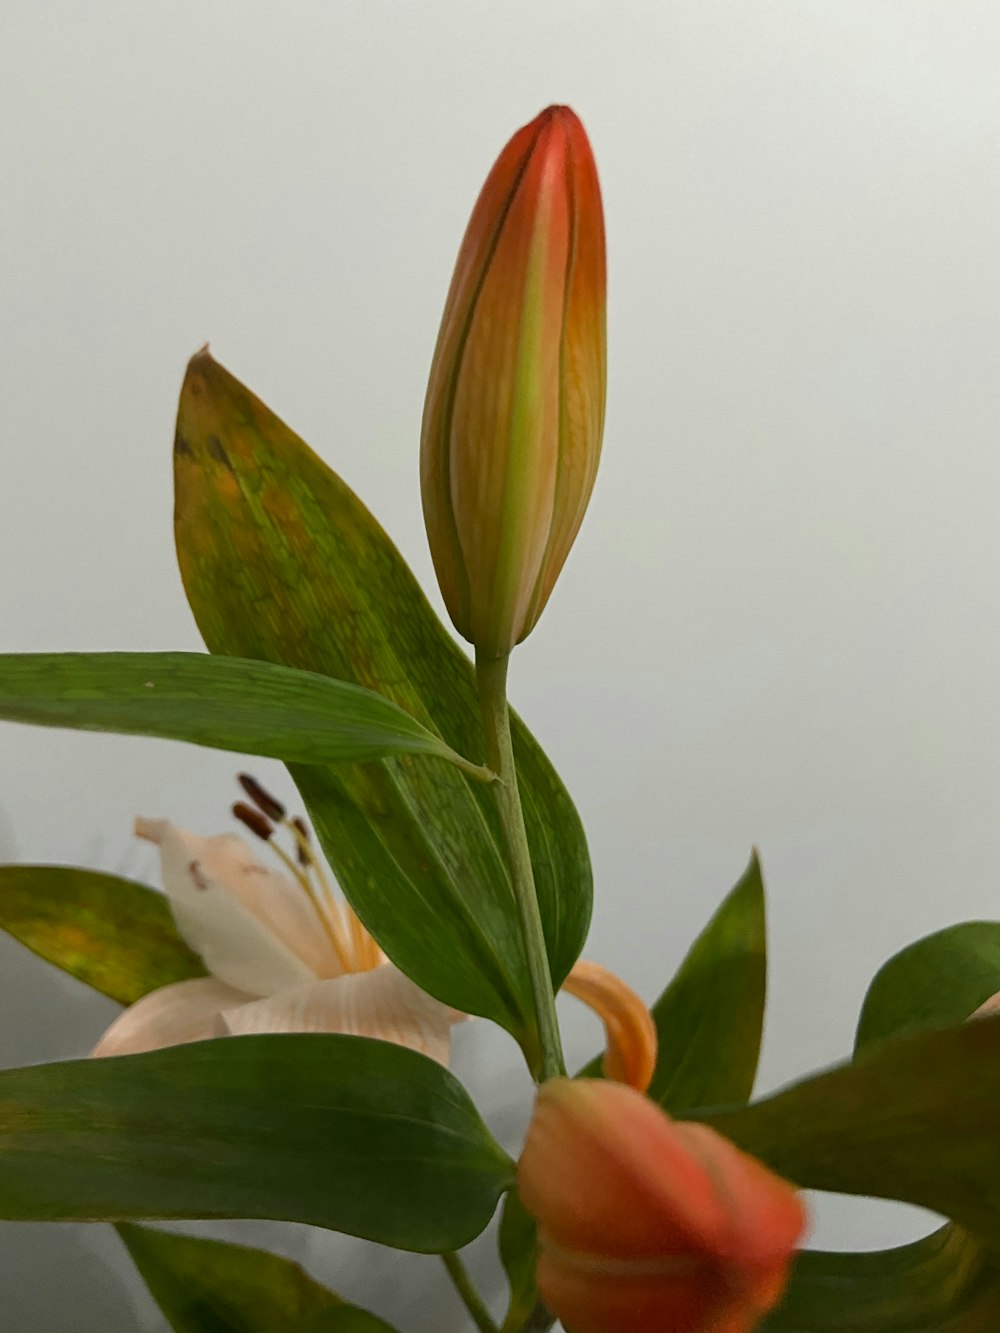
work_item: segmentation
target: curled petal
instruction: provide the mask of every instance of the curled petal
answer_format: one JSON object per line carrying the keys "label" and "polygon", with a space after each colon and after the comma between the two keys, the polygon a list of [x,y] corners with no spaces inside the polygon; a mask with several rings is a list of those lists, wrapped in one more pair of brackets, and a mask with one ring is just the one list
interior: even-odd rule
{"label": "curled petal", "polygon": [[147,994],[124,1011],[108,1028],[92,1052],[95,1058],[138,1053],[224,1035],[220,1017],[221,1011],[247,1001],[250,996],[212,977],[185,980],[165,986]]}
{"label": "curled petal", "polygon": [[629,1087],[611,1082],[559,1079],[543,1085],[518,1169],[518,1183],[523,1203],[539,1222],[539,1290],[546,1305],[577,1333],[748,1333],[781,1297],[794,1248],[806,1222],[803,1206],[793,1187],[705,1125],[673,1122],[653,1103]]}
{"label": "curled petal", "polygon": [[564,983],[563,988],[595,1011],[604,1023],[606,1035],[606,1050],[602,1071],[608,1079],[627,1084],[643,1093],[648,1087],[655,1069],[657,1054],[657,1032],[651,1013],[640,997],[623,980],[601,965],[579,959]]}
{"label": "curled petal", "polygon": [[298,985],[337,969],[319,919],[304,893],[289,880],[257,862],[247,845],[236,835],[201,838],[160,819],[136,821],[136,832],[160,845],[164,885],[180,932],[211,973],[240,990],[259,997]]}
{"label": "curled petal", "polygon": [[320,981],[227,1010],[222,1016],[226,1031],[234,1036],[271,1032],[329,1032],[378,1038],[417,1050],[442,1064],[447,1064],[450,1051],[450,1027],[465,1016],[430,997],[390,963],[368,971]]}

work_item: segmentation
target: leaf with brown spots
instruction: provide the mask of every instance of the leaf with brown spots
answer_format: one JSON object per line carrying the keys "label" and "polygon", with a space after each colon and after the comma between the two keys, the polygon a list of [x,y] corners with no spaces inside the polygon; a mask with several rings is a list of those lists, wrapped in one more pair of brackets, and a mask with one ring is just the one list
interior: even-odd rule
{"label": "leaf with brown spots", "polygon": [[[461,754],[479,760],[485,751],[472,666],[433,612],[405,562],[361,502],[288,427],[205,352],[191,361],[181,396],[175,457],[177,547],[183,580],[195,616],[211,652],[276,662],[352,681],[389,697]],[[530,988],[492,794],[445,766],[405,757],[332,769],[291,768],[329,858],[357,913],[391,958],[427,991],[458,1009],[491,1017],[512,1031],[530,1052],[536,1042]],[[583,947],[591,908],[591,873],[580,819],[558,777],[524,726],[517,722],[515,746],[553,981],[560,984]]]}
{"label": "leaf with brown spots", "polygon": [[10,865],[0,867],[0,927],[42,958],[122,1004],[131,1004],[147,993],[169,983],[204,975],[204,966],[178,935],[165,895],[137,883],[90,870],[48,865]]}

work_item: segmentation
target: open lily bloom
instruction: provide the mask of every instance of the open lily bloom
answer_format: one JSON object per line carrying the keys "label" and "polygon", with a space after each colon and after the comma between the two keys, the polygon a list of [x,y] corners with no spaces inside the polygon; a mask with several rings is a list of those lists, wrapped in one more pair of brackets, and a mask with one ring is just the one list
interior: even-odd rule
{"label": "open lily bloom", "polygon": [[[203,960],[208,976],[163,986],[132,1005],[110,1026],[92,1053],[97,1057],[133,1053],[220,1036],[283,1032],[334,1032],[380,1038],[413,1048],[444,1064],[449,1060],[451,1026],[466,1016],[430,997],[388,961],[348,904],[336,899],[308,843],[302,824],[284,819],[284,811],[272,802],[298,842],[299,865],[274,846],[289,871],[283,874],[261,863],[241,836],[198,837],[162,820],[137,819],[135,832],[159,845],[164,885],[179,932]],[[247,824],[254,815],[270,837],[269,820],[241,805]]]}

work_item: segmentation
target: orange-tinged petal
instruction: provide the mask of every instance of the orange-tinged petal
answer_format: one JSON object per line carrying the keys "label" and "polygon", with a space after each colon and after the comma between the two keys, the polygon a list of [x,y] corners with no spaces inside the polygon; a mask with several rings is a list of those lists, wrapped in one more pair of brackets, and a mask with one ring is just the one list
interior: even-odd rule
{"label": "orange-tinged petal", "polygon": [[548,1306],[575,1333],[642,1333],[668,1329],[681,1333],[748,1333],[781,1296],[793,1251],[806,1222],[804,1208],[793,1187],[705,1125],[675,1122],[634,1089],[613,1082],[554,1080],[542,1086],[519,1166],[518,1185],[524,1204],[540,1223],[539,1291]]}
{"label": "orange-tinged petal", "polygon": [[447,299],[429,381],[422,432],[421,471],[425,519],[439,583],[455,626],[487,657],[503,656],[530,631],[542,610],[579,527],[593,485],[603,428],[605,385],[605,247],[601,199],[592,153],[581,123],[567,107],[550,107],[512,138],[493,167],[470,218]]}
{"label": "orange-tinged petal", "polygon": [[603,1066],[605,1076],[615,1081],[625,1083],[643,1093],[648,1088],[656,1065],[657,1049],[657,1032],[651,1013],[637,993],[615,974],[598,964],[585,960],[578,960],[563,985],[563,989],[593,1009],[603,1021],[606,1034],[606,1049]]}
{"label": "orange-tinged petal", "polygon": [[230,1007],[222,1016],[225,1032],[232,1036],[279,1032],[331,1032],[382,1039],[414,1049],[447,1066],[450,1053],[450,1028],[466,1016],[430,997],[391,964],[385,963],[370,970],[315,982],[275,996]]}
{"label": "orange-tinged petal", "polygon": [[185,980],[162,987],[144,996],[124,1011],[108,1028],[92,1052],[95,1058],[138,1053],[225,1035],[220,1016],[223,1010],[246,1002],[252,997],[212,977]]}

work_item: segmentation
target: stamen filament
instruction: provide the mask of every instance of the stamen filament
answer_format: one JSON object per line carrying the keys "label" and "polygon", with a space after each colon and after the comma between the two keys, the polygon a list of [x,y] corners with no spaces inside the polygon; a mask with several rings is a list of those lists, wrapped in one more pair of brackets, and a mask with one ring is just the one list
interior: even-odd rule
{"label": "stamen filament", "polygon": [[308,876],[273,839],[271,845],[274,851],[300,886],[304,889],[329,940],[338,958],[341,967],[345,973],[352,972],[351,961],[346,952],[340,932],[330,916]]}

